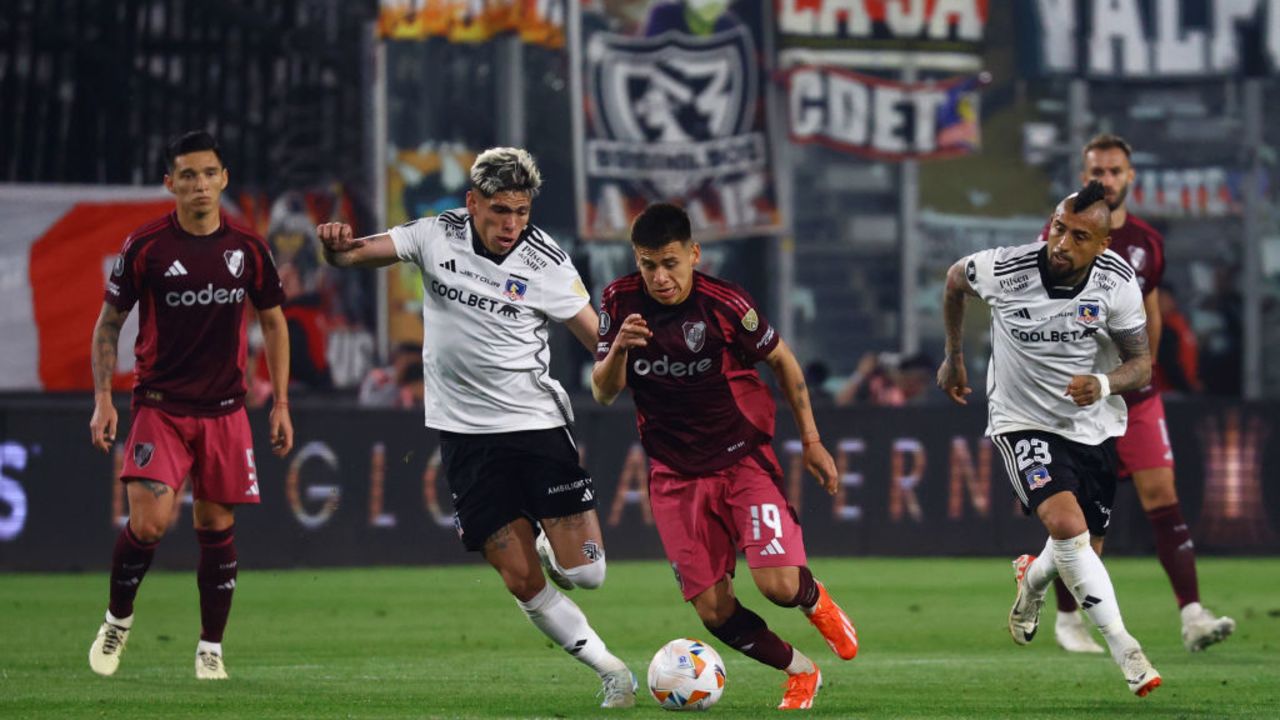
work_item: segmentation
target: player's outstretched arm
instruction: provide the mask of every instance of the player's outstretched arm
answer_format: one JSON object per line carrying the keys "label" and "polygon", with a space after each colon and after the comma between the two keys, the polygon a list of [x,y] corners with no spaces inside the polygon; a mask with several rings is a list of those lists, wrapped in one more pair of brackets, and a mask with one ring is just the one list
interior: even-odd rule
{"label": "player's outstretched arm", "polygon": [[351,226],[345,223],[332,222],[318,225],[316,229],[317,236],[324,248],[324,254],[327,262],[336,267],[381,267],[396,263],[399,259],[393,242],[390,235],[385,233],[355,239]]}
{"label": "player's outstretched arm", "polygon": [[109,303],[104,303],[94,329],[91,356],[94,384],[94,410],[90,425],[92,445],[104,452],[109,452],[116,435],[118,416],[112,401],[112,384],[118,360],[118,345],[120,332],[128,316],[128,311],[122,311]]}
{"label": "player's outstretched arm", "polygon": [[589,302],[574,316],[565,322],[566,326],[585,348],[594,355],[596,348],[597,330],[599,326],[599,318]]}
{"label": "player's outstretched arm", "polygon": [[803,460],[808,470],[830,494],[835,494],[837,487],[837,476],[834,460],[822,444],[813,414],[803,370],[785,342],[780,341],[765,359],[775,376],[792,411],[803,447]]}
{"label": "player's outstretched arm", "polygon": [[937,373],[937,385],[954,402],[961,405],[967,405],[966,396],[972,392],[972,388],[968,386],[967,375],[963,353],[963,317],[967,295],[976,295],[965,276],[964,260],[960,260],[949,268],[943,294],[943,312],[945,339],[944,359]]}
{"label": "player's outstretched arm", "polygon": [[273,404],[269,420],[269,434],[274,454],[283,457],[291,450],[293,443],[293,429],[288,404],[289,365],[290,361],[287,321],[280,306],[259,310],[259,322],[263,333],[265,354],[273,392]]}
{"label": "player's outstretched arm", "polygon": [[652,334],[643,318],[638,314],[633,313],[625,318],[616,335],[605,358],[596,362],[591,376],[592,393],[595,400],[602,405],[610,405],[626,386],[626,366],[628,353],[631,348],[646,346],[649,338]]}

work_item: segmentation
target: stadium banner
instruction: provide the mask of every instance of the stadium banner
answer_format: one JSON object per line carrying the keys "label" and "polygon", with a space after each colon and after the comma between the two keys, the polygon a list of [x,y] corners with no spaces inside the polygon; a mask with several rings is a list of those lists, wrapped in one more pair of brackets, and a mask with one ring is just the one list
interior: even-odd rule
{"label": "stadium banner", "polygon": [[786,89],[790,140],[802,144],[819,144],[842,152],[888,160],[940,158],[966,155],[981,150],[979,89],[991,79],[986,73],[952,78],[943,82],[903,83],[828,66],[799,66],[789,68],[782,75]]}
{"label": "stadium banner", "polygon": [[[126,236],[136,228],[173,210],[173,198],[161,187],[18,185],[0,185],[0,302],[0,390],[75,390],[92,388],[90,349],[93,328],[103,304],[105,283]],[[128,389],[134,364],[133,346],[137,333],[137,314],[132,312],[121,332],[116,389]]]}
{"label": "stadium banner", "polygon": [[[159,185],[148,187],[0,185],[0,328],[0,390],[92,390],[90,339],[104,300],[105,284],[126,237],[137,228],[174,211],[174,198]],[[315,224],[332,219],[354,223],[355,212],[343,187],[336,185],[312,190],[288,190],[274,196],[248,192],[224,195],[224,210],[254,228],[271,245],[287,295],[284,309],[292,330],[312,338],[308,367],[314,370],[312,382],[295,361],[295,377],[308,386],[324,387],[357,385],[372,364],[376,306],[372,272],[340,273],[324,264],[314,233]],[[131,387],[138,313],[132,312],[121,331],[115,388],[123,391]],[[250,389],[259,394],[269,391],[264,364],[251,373],[262,381]]]}
{"label": "stadium banner", "polygon": [[384,40],[415,41],[438,38],[457,43],[482,43],[504,33],[514,33],[524,42],[553,49],[563,48],[565,43],[566,0],[379,0],[379,10],[376,28],[377,37]]}
{"label": "stadium banner", "polygon": [[[802,468],[801,449],[788,421],[775,445],[785,472],[780,484],[803,525],[807,550],[814,556],[1015,555],[1042,547],[1046,532],[1018,508],[998,454],[982,435],[986,410],[979,403],[971,407],[820,409],[817,416],[824,440],[836,461],[840,479],[838,493],[829,497]],[[294,405],[296,448],[283,460],[267,452],[265,413],[252,413],[262,505],[237,512],[237,542],[246,568],[481,562],[458,543],[435,433],[424,429],[417,413]],[[111,457],[90,448],[85,427],[93,404],[87,395],[76,399],[8,398],[0,406],[0,570],[102,570],[127,512],[122,485],[116,480],[126,449],[121,441]],[[1272,441],[1280,429],[1280,402],[1168,401],[1168,431],[1177,456],[1179,495],[1197,547],[1215,553],[1280,553],[1280,485],[1264,482],[1263,470],[1280,464],[1280,445]],[[611,559],[663,557],[647,499],[647,460],[636,439],[634,414],[625,407],[600,408],[580,404],[576,431],[584,463],[594,479],[598,509]],[[1108,536],[1108,553],[1154,554],[1150,529],[1130,483],[1122,483]],[[189,498],[177,511],[173,528],[155,563],[168,568],[193,568],[198,551],[190,525]],[[121,406],[123,438],[129,415]]]}
{"label": "stadium banner", "polygon": [[988,19],[989,0],[939,0],[928,2],[886,2],[882,0],[778,0],[775,4],[775,23],[778,39],[778,66],[824,65],[867,70],[902,70],[907,68],[948,73],[976,72],[982,68],[982,55]]}
{"label": "stadium banner", "polygon": [[1239,75],[1273,75],[1280,73],[1280,3],[1275,0],[1255,0],[1207,2],[1200,0],[1039,0],[1013,3],[1017,33],[1019,65],[1025,76],[1061,75],[1132,81],[1181,81]]}
{"label": "stadium banner", "polygon": [[571,59],[581,79],[575,87],[582,100],[574,103],[578,157],[579,233],[585,239],[625,239],[633,218],[650,202],[674,201],[688,210],[697,236],[703,240],[780,232],[781,226],[766,119],[765,98],[768,73],[763,63],[765,4],[760,0],[651,0],[631,3],[581,3],[578,39],[571,44]]}
{"label": "stadium banner", "polygon": [[[386,171],[387,202],[386,209],[386,225],[393,227],[417,218],[437,215],[445,211],[465,206],[465,195],[469,187],[469,170],[481,150],[462,143],[434,142],[428,141],[412,147],[401,147],[393,142],[389,150]],[[398,263],[386,270],[386,305],[388,334],[391,347],[406,343],[422,344],[424,335],[422,314],[423,288],[421,273],[417,266],[410,263]],[[415,135],[413,119],[406,114],[397,114],[392,134],[395,142],[404,142]]]}

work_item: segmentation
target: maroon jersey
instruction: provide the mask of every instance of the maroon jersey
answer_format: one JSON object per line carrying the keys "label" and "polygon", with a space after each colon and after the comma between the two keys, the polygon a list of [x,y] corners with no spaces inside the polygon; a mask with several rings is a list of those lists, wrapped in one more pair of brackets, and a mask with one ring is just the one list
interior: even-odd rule
{"label": "maroon jersey", "polygon": [[[1144,297],[1161,284],[1165,267],[1164,240],[1158,231],[1131,213],[1127,213],[1125,222],[1120,228],[1112,228],[1110,249],[1126,259],[1135,271],[1136,279]],[[1129,405],[1157,394],[1152,382],[1140,389],[1124,393],[1123,397]],[[1040,240],[1046,239],[1050,227],[1047,223]]]}
{"label": "maroon jersey", "polygon": [[684,475],[704,475],[736,463],[773,437],[776,406],[771,394],[753,366],[776,347],[780,339],[746,292],[732,283],[695,271],[691,293],[680,305],[665,306],[649,296],[638,272],[613,281],[603,292],[597,358],[604,360],[625,317],[636,312],[644,318],[653,334],[646,347],[629,350],[626,377],[636,402],[640,439],[647,453]]}
{"label": "maroon jersey", "polygon": [[248,229],[229,223],[224,215],[219,229],[209,236],[193,236],[180,227],[175,212],[138,229],[128,237],[109,277],[104,300],[123,312],[139,304],[139,330],[135,348],[136,363],[133,402],[180,415],[219,416],[241,408],[246,390],[244,376],[247,352],[246,301],[261,309],[278,306],[285,300],[278,275],[266,244]]}

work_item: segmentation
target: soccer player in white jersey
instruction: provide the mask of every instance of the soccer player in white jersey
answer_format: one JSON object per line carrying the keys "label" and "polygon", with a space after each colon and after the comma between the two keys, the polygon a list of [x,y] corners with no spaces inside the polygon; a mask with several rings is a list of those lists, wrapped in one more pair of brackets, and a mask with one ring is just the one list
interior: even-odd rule
{"label": "soccer player in white jersey", "polygon": [[965,296],[979,296],[989,304],[992,318],[992,354],[987,380],[989,415],[986,433],[1001,452],[1014,491],[1028,513],[1034,512],[1050,534],[1040,556],[1024,555],[1014,561],[1017,594],[1008,619],[1013,641],[1024,646],[1034,638],[1046,589],[1060,576],[1105,639],[1132,692],[1143,697],[1161,684],[1161,678],[1133,637],[1125,629],[1111,580],[1098,554],[1109,519],[1117,481],[1115,438],[1126,431],[1126,406],[1118,394],[1144,386],[1151,375],[1151,358],[1141,294],[1131,266],[1110,250],[1110,213],[1102,184],[1095,181],[1057,205],[1046,241],[982,251],[961,259],[949,269],[944,294],[945,358],[938,372],[938,385],[957,403],[964,404],[970,391],[961,343]]}
{"label": "soccer player in white jersey", "polygon": [[356,239],[349,225],[329,222],[316,228],[328,261],[335,266],[379,267],[402,261],[418,265],[423,277],[425,425],[440,431],[442,459],[451,491],[459,533],[466,550],[482,552],[533,624],[561,647],[601,675],[605,708],[634,706],[636,681],[623,662],[611,654],[576,603],[547,583],[542,566],[562,588],[598,588],[605,579],[605,554],[592,479],[580,466],[571,431],[572,413],[567,393],[549,374],[549,321],[564,322],[588,350],[594,350],[598,320],[579,275],[567,256],[548,235],[529,223],[532,201],[542,181],[531,154],[518,148],[492,148],[480,154],[471,168],[466,207],[410,222],[377,235]]}

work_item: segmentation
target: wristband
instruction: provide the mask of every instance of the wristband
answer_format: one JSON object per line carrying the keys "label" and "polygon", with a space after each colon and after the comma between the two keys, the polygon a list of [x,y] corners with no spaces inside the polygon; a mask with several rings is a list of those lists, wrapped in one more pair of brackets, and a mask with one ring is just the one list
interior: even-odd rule
{"label": "wristband", "polygon": [[819,443],[821,439],[817,432],[807,433],[801,437],[802,446],[806,446],[812,444]]}
{"label": "wristband", "polygon": [[1092,375],[1099,381],[1101,389],[1101,399],[1106,398],[1111,394],[1109,377],[1103,373],[1096,373]]}

